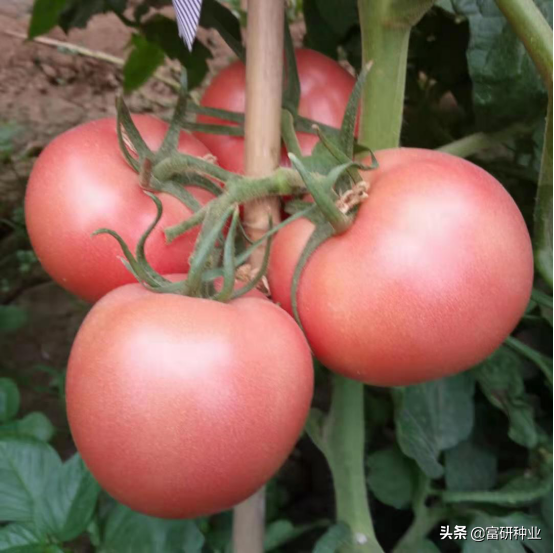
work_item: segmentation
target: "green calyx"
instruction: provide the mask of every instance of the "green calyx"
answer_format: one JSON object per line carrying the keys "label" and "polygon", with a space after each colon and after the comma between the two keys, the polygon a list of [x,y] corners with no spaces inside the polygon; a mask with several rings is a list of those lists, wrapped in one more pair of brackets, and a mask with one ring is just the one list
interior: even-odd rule
{"label": "green calyx", "polygon": [[[243,114],[199,106],[188,100],[186,73],[182,79],[178,101],[166,135],[159,149],[153,152],[141,136],[122,98],[117,101],[117,135],[122,154],[128,163],[138,174],[138,184],[156,204],[156,217],[142,236],[133,254],[116,231],[101,229],[94,234],[107,233],[118,241],[122,249],[124,264],[147,289],[161,293],[174,293],[226,302],[245,294],[261,282],[268,267],[271,241],[278,230],[305,216],[316,223],[316,231],[302,255],[295,273],[293,288],[293,304],[298,319],[295,294],[302,270],[311,255],[321,243],[331,236],[346,232],[354,222],[359,204],[366,198],[368,187],[360,172],[377,168],[374,156],[369,166],[353,159],[358,149],[355,136],[358,103],[370,66],[364,68],[353,91],[340,129],[334,129],[300,117],[297,112],[300,89],[292,41],[287,39],[286,87],[282,115],[282,133],[293,168],[277,168],[271,175],[261,178],[246,177],[220,168],[211,157],[199,158],[177,151],[182,128],[201,129],[189,120],[189,114],[204,114],[227,121],[229,125],[209,125],[209,132],[241,135],[244,127]],[[145,257],[145,243],[161,219],[163,207],[161,200],[155,195],[160,192],[174,196],[190,210],[191,215],[177,225],[163,229],[168,243],[200,226],[193,254],[190,258],[187,278],[180,282],[171,282],[154,270]],[[252,244],[240,222],[239,205],[268,196],[293,196],[291,206],[296,205],[293,215],[275,227],[269,220],[269,229],[261,239]],[[311,156],[303,157],[296,134],[300,130],[316,133],[320,140]],[[254,274],[245,267],[252,252],[262,244],[266,246],[263,264]],[[209,191],[214,198],[202,205],[190,190],[191,186]],[[247,283],[236,290],[235,281],[238,272],[248,274]],[[311,195],[313,202],[300,199],[306,195]]]}

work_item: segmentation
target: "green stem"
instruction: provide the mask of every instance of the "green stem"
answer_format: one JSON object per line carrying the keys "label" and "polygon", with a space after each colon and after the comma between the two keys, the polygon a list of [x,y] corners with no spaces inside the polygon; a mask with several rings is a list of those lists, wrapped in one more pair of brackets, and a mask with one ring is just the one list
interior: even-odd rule
{"label": "green stem", "polygon": [[519,123],[494,133],[477,132],[437,148],[438,151],[464,158],[469,157],[483,150],[496,146],[503,141],[512,137],[530,132],[532,129]]}
{"label": "green stem", "polygon": [[538,271],[552,288],[553,280],[552,265],[553,261],[552,252],[552,190],[553,156],[552,158],[553,140],[552,112],[553,98],[552,88],[553,82],[553,33],[552,29],[533,0],[495,0],[498,6],[525,47],[541,76],[549,95],[548,112],[540,174],[539,178],[535,212],[535,259]]}
{"label": "green stem", "polygon": [[337,520],[347,523],[352,532],[352,542],[342,550],[350,553],[375,553],[383,552],[376,539],[369,509],[364,468],[364,412],[363,397],[364,389],[361,383],[335,375],[333,385],[332,405],[324,427],[324,450],[332,473],[336,497]]}
{"label": "green stem", "polygon": [[[406,74],[408,45],[411,26],[417,22],[432,4],[432,0],[364,0],[358,0],[362,40],[363,67],[373,60],[373,68],[365,84],[362,99],[362,116],[360,120],[360,142],[373,149],[397,147],[400,139]],[[347,524],[353,532],[353,540],[341,550],[345,553],[378,553],[383,551],[375,537],[369,506],[364,469],[365,443],[365,422],[363,404],[364,387],[362,383],[350,380],[335,375],[331,409],[325,424],[325,451],[332,473],[336,497],[337,518]]]}
{"label": "green stem", "polygon": [[412,506],[414,514],[414,520],[406,532],[397,543],[393,550],[393,553],[410,553],[417,550],[421,542],[437,524],[446,517],[448,513],[448,509],[441,505],[430,508],[426,506],[426,502],[431,492],[431,481],[422,471],[418,471],[418,483],[414,495]]}
{"label": "green stem", "polygon": [[534,217],[535,223],[534,228],[535,260],[538,271],[552,289],[553,283],[553,170],[553,106],[552,91],[550,91],[547,119],[540,173],[539,177]]}
{"label": "green stem", "polygon": [[411,28],[433,4],[433,0],[358,0],[362,39],[363,65],[373,60],[373,67],[366,81],[362,97],[361,124],[359,139],[360,143],[374,150],[397,147],[400,141],[407,66],[407,55]]}
{"label": "green stem", "polygon": [[[262,178],[241,177],[233,173],[229,173],[232,177],[227,181],[226,192],[206,205],[182,222],[166,229],[165,234],[169,243],[185,232],[202,223],[211,209],[212,204],[216,204],[220,215],[233,203],[241,204],[253,200],[274,195],[293,195],[307,191],[305,184],[297,171],[286,168],[279,168],[271,176]],[[154,175],[161,181],[183,170],[174,160],[171,167],[162,162],[154,168]],[[190,167],[188,156],[183,156],[182,161],[186,167]],[[163,191],[164,187],[163,181],[156,189]]]}

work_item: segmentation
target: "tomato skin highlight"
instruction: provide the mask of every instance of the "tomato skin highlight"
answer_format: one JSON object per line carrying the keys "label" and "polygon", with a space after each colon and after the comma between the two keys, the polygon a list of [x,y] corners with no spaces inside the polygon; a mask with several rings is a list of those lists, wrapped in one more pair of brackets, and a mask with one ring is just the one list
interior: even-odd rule
{"label": "tomato skin highlight", "polygon": [[[335,61],[313,50],[302,48],[296,50],[297,65],[301,88],[301,94],[298,111],[301,116],[311,119],[336,128],[340,128],[349,97],[355,85],[355,78]],[[201,102],[203,106],[244,113],[245,109],[245,65],[239,61],[223,69],[213,80],[204,93]],[[223,168],[240,174],[244,173],[244,137],[228,136],[196,132],[195,134],[214,154]],[[318,136],[308,133],[297,133],[298,138],[303,155],[309,155],[318,141]],[[201,114],[197,122],[223,125],[231,123]],[[283,146],[280,165],[291,166],[286,151]]]}
{"label": "tomato skin highlight", "polygon": [[301,432],[308,413],[313,392],[313,373],[311,353],[302,332],[288,314],[255,292],[227,304],[170,294],[154,294],[135,284],[122,287],[108,294],[93,307],[78,333],[69,358],[66,393],[68,418],[75,443],[86,464],[102,487],[116,499],[137,511],[164,518],[190,518],[227,509],[251,495],[277,471],[293,448]]}
{"label": "tomato skin highlight", "polygon": [[[32,245],[43,267],[57,283],[74,294],[92,303],[114,288],[136,281],[121,262],[122,252],[117,242],[109,235],[92,236],[93,232],[101,228],[113,229],[124,239],[133,253],[139,238],[157,215],[155,205],[139,186],[138,175],[129,167],[119,149],[115,118],[107,118],[86,123],[64,133],[52,141],[37,159],[29,180],[25,201],[26,222]],[[146,255],[152,266],[160,273],[185,272],[188,268],[188,259],[193,249],[198,230],[185,234],[170,244],[166,244],[163,229],[180,222],[191,215],[191,211],[177,199],[161,192],[158,196],[163,205],[163,217],[146,242]],[[168,128],[166,123],[148,115],[135,115],[133,119],[139,131],[151,149],[158,149]],[[189,134],[182,132],[179,145],[180,152],[200,157],[210,153],[202,143]],[[198,188],[189,188],[190,192],[203,204],[214,196]]]}
{"label": "tomato skin highlight", "polygon": [[[308,340],[316,357],[331,370],[350,378],[381,386],[407,385],[451,375],[471,367],[490,355],[514,329],[528,304],[533,282],[533,258],[530,238],[519,209],[500,183],[485,171],[465,160],[434,151],[403,148],[378,152],[379,169],[364,174],[370,184],[369,197],[360,208],[354,226],[342,235],[333,237],[319,247],[306,264],[298,288],[298,311]],[[284,228],[274,239],[268,276],[273,299],[291,313],[290,288],[296,263],[314,227],[308,220],[299,220]]]}

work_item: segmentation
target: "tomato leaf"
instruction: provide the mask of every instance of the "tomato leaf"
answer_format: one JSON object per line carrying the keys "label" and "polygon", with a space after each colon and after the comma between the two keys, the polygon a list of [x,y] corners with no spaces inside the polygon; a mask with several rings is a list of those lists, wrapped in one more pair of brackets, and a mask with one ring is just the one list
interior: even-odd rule
{"label": "tomato leaf", "polygon": [[0,333],[10,333],[18,330],[26,324],[27,320],[27,315],[26,311],[16,306],[6,305],[2,305],[0,308]]}
{"label": "tomato leaf", "polygon": [[28,31],[28,37],[32,39],[38,36],[46,33],[52,29],[58,24],[58,20],[60,15],[67,4],[67,0],[36,0],[34,4],[30,23]]}
{"label": "tomato leaf", "polygon": [[549,473],[543,474],[531,473],[516,477],[511,480],[504,486],[498,490],[484,491],[446,491],[441,494],[442,500],[447,503],[464,503],[468,502],[497,505],[509,507],[516,507],[523,506],[535,503],[547,494],[552,486],[552,469],[550,466]]}
{"label": "tomato leaf", "polygon": [[27,522],[33,520],[36,507],[40,501],[48,482],[61,466],[61,461],[55,450],[45,443],[34,439],[18,437],[5,437],[0,440],[0,496],[2,500],[0,504],[0,521]]}
{"label": "tomato leaf", "polygon": [[163,50],[156,44],[149,41],[140,35],[133,35],[132,40],[133,48],[126,61],[123,69],[124,83],[124,88],[127,93],[138,88],[144,84],[154,73],[159,66],[163,63],[165,58]]}
{"label": "tomato leaf", "polygon": [[174,20],[160,14],[156,14],[144,22],[140,27],[143,34],[147,41],[158,46],[170,59],[177,60],[186,68],[189,88],[192,89],[199,85],[207,72],[208,68],[207,61],[211,56],[210,52],[200,41],[195,41],[192,51],[188,50],[183,41],[179,35],[177,24]]}
{"label": "tomato leaf", "polygon": [[[544,522],[538,517],[531,516],[521,512],[516,512],[503,517],[499,517],[483,513],[474,518],[468,529],[468,538],[463,543],[462,553],[494,553],[500,551],[504,553],[525,553],[526,547],[534,553],[546,553],[552,550],[552,538]],[[478,528],[485,529],[486,535],[496,534],[496,539],[490,538],[483,541],[476,541],[469,538],[473,529]],[[525,530],[525,535],[514,536],[514,529],[518,529],[518,535],[520,527]],[[504,539],[499,539],[500,528],[504,533]],[[533,540],[532,533],[537,537]]]}
{"label": "tomato leaf", "polygon": [[62,550],[54,546],[48,546],[46,536],[42,535],[33,525],[14,523],[6,526],[0,529],[0,553],[56,553]]}
{"label": "tomato leaf", "polygon": [[308,524],[294,525],[288,520],[276,520],[268,525],[266,529],[264,541],[264,551],[267,552],[272,551],[296,539],[305,533],[328,523],[324,521],[320,521]]}
{"label": "tomato leaf", "polygon": [[445,473],[437,458],[441,452],[456,445],[468,437],[473,427],[474,415],[473,403],[474,381],[470,374],[463,373],[452,377],[395,390],[397,402],[396,423],[397,441],[404,454],[416,461],[425,474],[432,478],[439,478]]}
{"label": "tomato leaf", "polygon": [[316,50],[332,58],[337,59],[338,47],[343,46],[347,53],[349,61],[357,68],[359,68],[361,59],[360,53],[360,37],[357,4],[356,0],[303,0],[303,11],[306,24],[306,36],[304,41],[306,46]]}
{"label": "tomato leaf", "polygon": [[51,475],[42,495],[37,503],[35,514],[36,526],[50,535],[55,535],[60,541],[70,541],[80,535],[87,527],[92,518],[95,508],[100,488],[84,464],[80,456],[76,453],[71,459],[65,462],[59,470]]}
{"label": "tomato leaf", "polygon": [[[467,57],[472,86],[474,109],[478,127],[483,130],[497,130],[517,121],[542,114],[546,106],[547,94],[539,74],[525,48],[512,30],[508,22],[494,2],[484,2],[480,0],[452,0],[456,13],[468,17],[470,29],[470,37],[467,53]],[[548,0],[534,0],[537,5],[552,26],[552,3]]]}
{"label": "tomato leaf", "polygon": [[497,459],[493,452],[488,448],[472,440],[466,440],[445,452],[445,468],[446,486],[448,490],[465,491],[489,490],[495,486],[497,478]]}
{"label": "tomato leaf", "polygon": [[313,553],[334,553],[340,550],[339,548],[349,543],[352,534],[350,529],[344,522],[340,522],[332,526],[318,539],[313,550]]}
{"label": "tomato leaf", "polygon": [[417,482],[417,468],[412,461],[403,454],[397,446],[377,451],[369,455],[367,459],[367,482],[375,497],[384,504],[400,509],[408,507],[412,500]]}
{"label": "tomato leaf", "polygon": [[532,448],[537,445],[537,431],[534,420],[534,411],[525,394],[524,382],[520,371],[521,360],[517,354],[507,347],[503,346],[476,368],[472,371],[482,390],[492,405],[503,411],[509,418],[510,426],[508,434],[513,441],[525,447]]}
{"label": "tomato leaf", "polygon": [[139,552],[158,553],[201,553],[205,541],[204,537],[193,520],[165,520],[144,515],[137,513],[122,505],[117,505],[110,513],[103,532],[104,539],[99,551],[103,553],[135,553]]}
{"label": "tomato leaf", "polygon": [[19,409],[20,403],[20,396],[18,388],[16,384],[12,379],[6,378],[0,378],[0,423],[8,421],[16,415]]}
{"label": "tomato leaf", "polygon": [[55,433],[55,429],[50,420],[43,413],[37,412],[31,412],[21,419],[0,425],[0,438],[7,435],[24,436],[47,442],[51,440]]}

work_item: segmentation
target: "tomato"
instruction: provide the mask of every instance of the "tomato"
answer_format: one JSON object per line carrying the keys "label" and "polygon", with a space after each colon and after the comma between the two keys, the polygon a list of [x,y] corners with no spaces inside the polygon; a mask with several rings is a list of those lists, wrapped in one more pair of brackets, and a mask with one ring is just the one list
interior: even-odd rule
{"label": "tomato", "polygon": [[116,499],[137,511],[164,518],[188,518],[224,510],[245,499],[266,482],[284,462],[299,436],[307,416],[313,391],[313,371],[310,350],[301,331],[289,315],[256,292],[227,304],[170,294],[157,294],[146,291],[137,283],[110,292],[92,308],[77,335],[69,359],[66,391],[68,416],[73,438],[87,466],[103,488]]}
{"label": "tomato", "polygon": [[[114,288],[135,280],[121,262],[122,252],[117,242],[109,235],[91,236],[94,231],[101,228],[109,228],[119,233],[133,252],[140,237],[155,218],[156,206],[139,186],[137,174],[129,167],[119,149],[115,119],[107,118],[86,123],[64,133],[51,142],[38,158],[31,174],[25,198],[26,222],[32,245],[43,267],[58,284],[89,302],[94,302]],[[146,244],[146,255],[152,266],[161,273],[182,272],[188,270],[188,259],[193,250],[197,232],[186,233],[170,244],[166,244],[163,229],[180,222],[190,216],[191,211],[178,200],[168,194],[157,194],[163,205],[163,217]],[[167,123],[147,115],[136,115],[134,121],[147,144],[154,150],[160,147],[167,128]],[[202,143],[189,134],[182,133],[179,146],[181,152],[201,157],[211,153]],[[202,189],[189,188],[201,204],[213,197]]]}
{"label": "tomato", "polygon": [[[530,238],[523,219],[515,203],[498,181],[470,162],[442,153],[416,149],[395,149],[377,152],[380,169],[364,174],[370,185],[368,198],[361,206],[354,224],[346,233],[330,238],[311,256],[301,276],[297,295],[299,315],[314,354],[330,369],[345,376],[375,385],[406,385],[450,375],[473,366],[493,352],[516,326],[529,300],[533,278],[533,259]],[[307,220],[301,219],[284,228],[274,240],[269,269],[269,283],[274,300],[290,311],[290,291],[293,273],[300,254],[314,228]]]}
{"label": "tomato", "polygon": [[[299,115],[339,129],[350,94],[355,84],[355,78],[335,61],[315,51],[307,49],[297,49],[296,54],[298,71],[301,87],[301,96],[298,110]],[[221,71],[213,80],[204,93],[201,103],[204,106],[239,112],[245,112],[245,66],[239,60]],[[195,133],[210,149],[217,158],[220,165],[226,169],[238,173],[244,173],[244,138],[204,133]],[[303,155],[309,155],[318,140],[317,136],[309,133],[297,133]],[[206,116],[198,116],[198,123],[229,124],[228,122]],[[281,164],[291,165],[283,148]]]}

